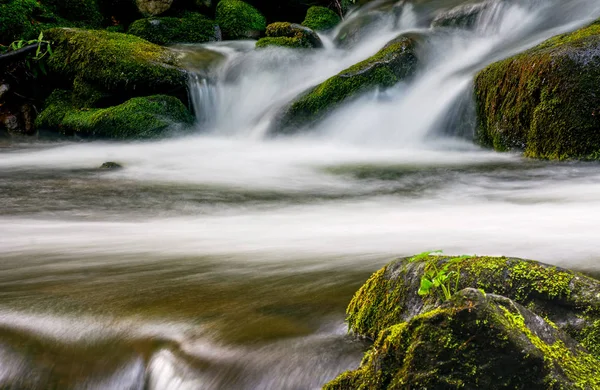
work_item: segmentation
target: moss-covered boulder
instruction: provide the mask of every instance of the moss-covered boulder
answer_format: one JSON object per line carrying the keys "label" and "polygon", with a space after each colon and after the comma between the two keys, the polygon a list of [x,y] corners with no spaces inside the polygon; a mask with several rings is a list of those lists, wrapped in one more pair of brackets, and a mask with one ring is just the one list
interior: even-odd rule
{"label": "moss-covered boulder", "polygon": [[218,4],[216,10],[216,20],[221,29],[224,36],[229,39],[239,39],[258,38],[266,30],[266,19],[256,8],[240,0],[221,0]]}
{"label": "moss-covered boulder", "polygon": [[313,6],[308,9],[307,13],[302,25],[316,31],[323,31],[331,29],[337,25],[341,20],[339,16],[335,12],[328,8],[320,6]]}
{"label": "moss-covered boulder", "polygon": [[6,0],[0,2],[0,44],[7,45],[14,41],[22,39],[27,40],[36,39],[41,31],[58,26],[75,26],[98,27],[102,18],[95,0],[62,1],[54,0],[37,1],[33,0]]}
{"label": "moss-covered boulder", "polygon": [[47,100],[45,107],[36,120],[36,127],[42,129],[55,130],[67,135],[75,134],[85,136],[119,139],[138,139],[158,137],[175,125],[189,125],[193,122],[193,118],[185,106],[176,97],[161,95],[133,98],[118,106],[96,109],[80,109],[73,106],[71,97],[68,91],[56,90]]}
{"label": "moss-covered boulder", "polygon": [[59,76],[68,80],[80,79],[100,90],[125,97],[149,95],[159,93],[181,95],[185,95],[187,80],[186,72],[180,68],[177,56],[170,50],[148,42],[138,37],[126,34],[65,28],[48,30],[46,37],[54,42],[54,55],[47,60],[50,70]]}
{"label": "moss-covered boulder", "polygon": [[502,151],[513,149],[522,149],[528,157],[556,159],[579,158],[600,158],[600,95],[597,90],[600,83],[600,21],[580,30],[555,37],[523,53],[493,64],[482,70],[475,78],[475,90],[478,118],[477,140],[483,145]]}
{"label": "moss-covered boulder", "polygon": [[443,301],[440,288],[426,296],[419,295],[423,281],[423,277],[444,269],[445,274],[452,275],[448,283],[452,292],[465,288],[479,288],[486,292],[505,296],[525,306],[537,314],[553,322],[560,329],[567,333],[587,347],[592,345],[600,314],[600,282],[579,273],[534,261],[502,257],[460,257],[423,255],[394,261],[374,274],[356,294],[348,307],[348,319],[350,328],[356,333],[375,340],[382,330],[397,323],[405,322],[418,315],[433,309]]}
{"label": "moss-covered boulder", "polygon": [[199,43],[213,41],[217,41],[221,39],[221,34],[220,29],[216,22],[198,13],[186,13],[179,17],[160,17],[141,19],[134,22],[129,27],[128,34],[135,35],[155,44],[163,45],[173,43]]}
{"label": "moss-covered boulder", "polygon": [[379,88],[388,88],[409,77],[414,73],[417,64],[416,45],[415,39],[407,36],[400,36],[389,43],[381,50],[373,56],[345,70],[306,92],[290,104],[281,114],[276,127],[273,131],[279,133],[291,133],[303,128],[309,127],[323,118],[334,109],[343,103],[347,102],[363,93]]}
{"label": "moss-covered boulder", "polygon": [[261,39],[257,41],[256,46],[258,48],[262,48],[270,46],[280,46],[296,48],[320,48],[324,46],[318,35],[311,29],[301,25],[284,22],[278,22],[267,25],[266,32],[267,37]]}
{"label": "moss-covered boulder", "polygon": [[345,373],[324,387],[328,390],[371,389],[588,389],[600,389],[600,361],[591,355],[567,335],[552,324],[521,305],[505,297],[489,294],[473,289],[465,289],[454,295],[450,300],[434,310],[415,316],[407,322],[400,322],[383,329],[378,335],[375,345],[365,356],[360,368]]}

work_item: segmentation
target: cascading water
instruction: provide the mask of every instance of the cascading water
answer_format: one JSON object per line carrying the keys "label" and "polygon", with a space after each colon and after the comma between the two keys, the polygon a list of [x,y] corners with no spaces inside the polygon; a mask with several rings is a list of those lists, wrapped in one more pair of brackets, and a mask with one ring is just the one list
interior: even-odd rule
{"label": "cascading water", "polygon": [[[473,253],[527,257],[600,273],[597,217],[600,210],[600,174],[595,164],[551,163],[478,149],[469,139],[473,117],[470,93],[474,73],[491,62],[523,50],[557,33],[573,30],[600,16],[600,4],[595,0],[510,0],[489,2],[470,28],[429,28],[433,19],[462,1],[431,0],[400,3],[376,2],[354,12],[334,31],[323,37],[325,49],[306,52],[275,48],[255,51],[253,42],[210,43],[200,47],[207,64],[191,59],[190,98],[199,122],[193,135],[149,142],[5,143],[0,158],[0,252],[0,388],[212,389],[313,389],[359,363],[365,344],[345,335],[344,310],[353,293],[373,271],[395,256],[442,248],[448,253]],[[268,136],[278,112],[301,92],[377,52],[390,40],[404,32],[418,37],[421,63],[415,78],[388,90],[371,92],[340,108],[308,132],[288,137]],[[345,49],[336,46],[353,23],[366,26]],[[121,171],[97,171],[104,161],[117,161],[125,167]],[[181,52],[198,50],[187,46]]]}

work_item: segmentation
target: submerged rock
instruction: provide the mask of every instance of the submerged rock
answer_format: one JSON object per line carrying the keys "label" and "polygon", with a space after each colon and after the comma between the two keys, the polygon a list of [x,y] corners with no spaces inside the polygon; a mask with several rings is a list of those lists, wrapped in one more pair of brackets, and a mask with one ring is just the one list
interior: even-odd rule
{"label": "submerged rock", "polygon": [[475,90],[478,118],[478,141],[483,145],[502,151],[513,149],[522,149],[528,157],[559,159],[575,158],[600,159],[600,95],[597,91],[600,80],[600,20],[591,25],[575,32],[557,36],[525,52],[491,65],[481,71],[475,78]]}
{"label": "submerged rock", "polygon": [[313,6],[308,9],[307,13],[302,25],[316,31],[322,31],[329,30],[336,26],[341,20],[339,16],[335,12],[330,9],[326,7],[318,6]]}
{"label": "submerged rock", "polygon": [[219,27],[216,22],[198,13],[187,13],[179,17],[165,17],[149,18],[138,20],[132,23],[129,28],[128,33],[142,38],[150,42],[162,45],[173,43],[198,43],[221,40],[221,32]]}
{"label": "submerged rock", "polygon": [[193,118],[185,106],[176,97],[161,95],[133,98],[118,106],[96,109],[80,109],[73,106],[71,98],[67,91],[57,90],[47,99],[45,107],[36,120],[36,127],[44,129],[56,130],[67,135],[74,134],[104,138],[125,139],[153,138],[161,135],[175,125],[189,125],[193,122]]}
{"label": "submerged rock", "polygon": [[600,362],[566,334],[538,315],[510,299],[473,289],[464,289],[436,309],[415,316],[406,322],[398,322],[381,330],[373,347],[365,356],[361,365],[357,370],[344,373],[324,387],[328,390],[345,389],[505,389],[595,389],[600,387]]}
{"label": "submerged rock", "polygon": [[257,38],[266,30],[266,19],[256,8],[240,0],[221,0],[218,4],[216,10],[216,20],[222,31],[224,36],[229,39],[240,39]]}
{"label": "submerged rock", "polygon": [[257,41],[256,46],[258,48],[262,48],[270,46],[280,46],[296,48],[319,48],[323,47],[323,43],[317,34],[309,28],[301,25],[284,22],[278,22],[267,25],[266,32],[267,37],[263,38]]}
{"label": "submerged rock", "polygon": [[61,77],[72,81],[79,79],[102,91],[125,97],[156,94],[157,93],[186,96],[187,77],[186,72],[181,68],[176,54],[170,50],[148,42],[138,37],[126,34],[65,28],[51,30],[46,33],[47,39],[52,40],[54,53],[48,60],[49,69]]}
{"label": "submerged rock", "polygon": [[278,121],[276,131],[280,133],[290,133],[311,125],[322,119],[335,108],[362,93],[379,88],[388,88],[409,77],[414,73],[417,63],[416,42],[412,37],[400,36],[387,44],[384,48],[373,56],[345,70],[306,92],[290,104],[283,112]]}
{"label": "submerged rock", "polygon": [[123,168],[124,167],[120,164],[115,162],[105,162],[99,167],[100,169],[111,170],[118,170]]}

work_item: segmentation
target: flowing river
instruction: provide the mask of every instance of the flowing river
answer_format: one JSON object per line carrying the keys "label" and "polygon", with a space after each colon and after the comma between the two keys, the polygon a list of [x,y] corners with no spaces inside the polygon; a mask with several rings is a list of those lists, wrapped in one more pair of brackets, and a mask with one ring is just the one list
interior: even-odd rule
{"label": "flowing river", "polygon": [[[480,149],[472,143],[474,115],[470,92],[474,74],[487,64],[534,45],[551,36],[575,29],[600,17],[598,0],[531,0],[491,2],[472,29],[428,29],[434,14],[452,2],[439,0],[394,6],[402,12],[381,12],[394,4],[376,3],[352,13],[338,29],[323,38],[327,48],[310,54],[283,49],[253,50],[253,42],[233,42],[179,47],[197,73],[190,80],[190,93],[198,118],[198,132],[151,142],[70,142],[47,139],[0,139],[0,388],[18,389],[316,389],[345,370],[357,367],[367,344],[348,336],[344,320],[346,303],[369,275],[393,258],[439,248],[450,254],[506,255],[531,258],[592,273],[600,273],[600,166],[596,163],[536,161]],[[269,135],[279,108],[299,93],[378,51],[385,43],[402,32],[419,35],[422,63],[415,80],[386,91],[369,94],[338,110],[316,128],[296,136],[276,137]],[[336,49],[335,38],[351,23],[369,23],[374,26],[349,49]],[[105,161],[118,161],[123,170],[98,170]]]}

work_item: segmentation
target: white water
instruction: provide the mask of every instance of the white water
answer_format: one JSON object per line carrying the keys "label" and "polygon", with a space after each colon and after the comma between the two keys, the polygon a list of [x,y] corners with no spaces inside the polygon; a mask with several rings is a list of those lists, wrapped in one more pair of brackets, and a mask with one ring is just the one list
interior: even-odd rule
{"label": "white water", "polygon": [[[74,388],[140,388],[142,382],[154,389],[201,388],[314,388],[359,361],[360,348],[343,337],[343,311],[350,294],[343,289],[350,281],[356,285],[391,257],[429,250],[526,257],[599,273],[600,172],[597,164],[529,162],[516,155],[481,150],[466,139],[441,134],[465,134],[470,130],[449,128],[477,70],[490,62],[522,50],[560,32],[573,30],[600,16],[600,3],[590,0],[552,1],[520,0],[494,4],[473,31],[429,29],[423,8],[407,6],[399,21],[378,22],[377,28],[350,50],[336,49],[329,35],[324,49],[306,54],[280,48],[254,52],[251,43],[205,45],[226,55],[226,61],[192,82],[191,97],[199,119],[197,134],[152,142],[112,143],[104,142],[21,145],[0,154],[0,191],[4,205],[0,218],[0,291],[5,301],[0,307],[0,327],[34,338],[61,363],[48,369],[43,362],[26,360],[0,339],[0,383],[14,383],[35,368],[41,375],[30,383],[44,383],[47,373],[79,383]],[[309,132],[292,137],[269,138],[266,134],[277,111],[297,94],[378,51],[384,44],[404,31],[422,35],[421,64],[415,79],[387,91],[373,92],[341,108]],[[312,300],[332,294],[328,286],[344,296],[335,304],[321,303],[319,315],[302,293],[308,290]],[[126,167],[119,171],[97,172],[96,168],[105,161],[117,161]],[[64,373],[62,364],[90,374],[82,380]],[[107,365],[98,368],[95,360],[79,362],[77,353],[90,354]],[[124,349],[118,360],[106,354],[114,345]],[[155,338],[167,343],[154,347]]]}

